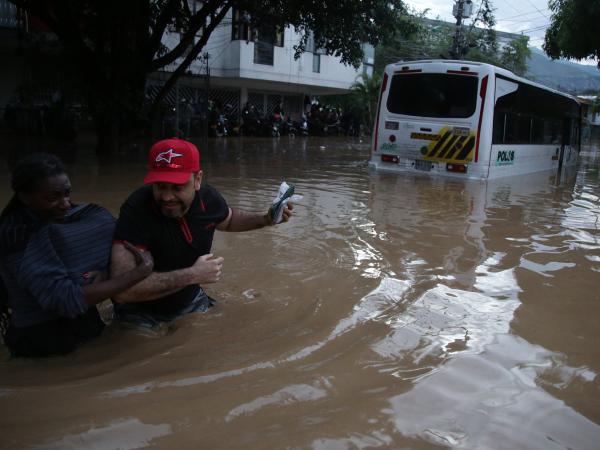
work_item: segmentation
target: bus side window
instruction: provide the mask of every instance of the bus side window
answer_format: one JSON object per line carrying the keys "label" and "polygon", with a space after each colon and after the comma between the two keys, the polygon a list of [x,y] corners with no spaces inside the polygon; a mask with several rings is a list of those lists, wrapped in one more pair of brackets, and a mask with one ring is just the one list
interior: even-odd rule
{"label": "bus side window", "polygon": [[570,145],[571,139],[572,127],[571,120],[566,118],[563,122],[562,131],[563,131],[562,138],[560,141],[561,143],[566,145]]}
{"label": "bus side window", "polygon": [[507,114],[504,143],[509,144],[529,144],[531,137],[531,117],[527,115],[510,112]]}
{"label": "bus side window", "polygon": [[528,115],[518,114],[518,144],[531,144],[531,117]]}
{"label": "bus side window", "polygon": [[517,114],[513,113],[507,113],[506,118],[506,123],[505,132],[504,143],[509,144],[514,144],[518,143],[519,123]]}
{"label": "bus side window", "polygon": [[493,125],[492,144],[502,144],[504,141],[504,135],[505,125],[506,113],[502,111],[498,111],[497,108],[494,112]]}
{"label": "bus side window", "polygon": [[578,144],[579,140],[579,131],[580,131],[576,121],[572,121],[572,125],[573,129],[571,136],[571,140],[570,145],[575,148]]}
{"label": "bus side window", "polygon": [[[547,92],[540,88],[523,83],[510,81],[499,77],[496,89],[496,109],[507,113],[504,130],[504,137],[502,141],[499,126],[499,118],[494,117],[494,126],[493,143],[518,144],[545,144],[557,145],[577,140],[576,132],[572,127],[571,121],[579,115],[577,104],[563,96]],[[513,85],[517,85],[519,89],[514,89]],[[568,126],[563,121],[568,120]]]}
{"label": "bus side window", "polygon": [[552,119],[547,119],[544,125],[544,143],[551,144],[560,144],[562,137],[562,123],[560,120]]}
{"label": "bus side window", "polygon": [[543,123],[543,143],[546,144],[551,144],[553,139],[552,127],[552,121],[546,119]]}
{"label": "bus side window", "polygon": [[544,144],[544,123],[543,119],[537,118],[538,117],[532,119],[532,144]]}

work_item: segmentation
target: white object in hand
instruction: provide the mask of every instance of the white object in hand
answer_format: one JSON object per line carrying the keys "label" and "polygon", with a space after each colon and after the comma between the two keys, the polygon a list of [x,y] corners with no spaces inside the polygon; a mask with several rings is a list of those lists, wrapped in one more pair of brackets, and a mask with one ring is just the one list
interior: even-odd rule
{"label": "white object in hand", "polygon": [[284,180],[279,187],[278,193],[271,206],[269,212],[274,224],[280,223],[282,220],[283,211],[285,207],[289,201],[296,202],[302,199],[301,195],[294,194],[294,185],[288,185]]}

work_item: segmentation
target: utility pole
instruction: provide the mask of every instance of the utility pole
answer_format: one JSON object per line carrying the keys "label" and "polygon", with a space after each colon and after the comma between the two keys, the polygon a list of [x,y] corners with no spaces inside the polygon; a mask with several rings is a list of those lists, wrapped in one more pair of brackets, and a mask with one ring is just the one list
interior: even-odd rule
{"label": "utility pole", "polygon": [[175,111],[176,115],[175,124],[175,135],[178,139],[182,137],[180,131],[180,120],[179,109],[180,105],[179,94],[179,79],[177,79],[176,84],[176,90]]}
{"label": "utility pole", "polygon": [[209,109],[209,101],[210,79],[209,54],[208,52],[205,52],[203,56],[205,67],[205,86],[204,109],[203,132],[203,145],[206,146],[208,141],[208,124],[210,112]]}
{"label": "utility pole", "polygon": [[451,52],[452,59],[461,59],[463,55],[463,51],[464,47],[462,31],[462,19],[468,18],[471,16],[473,7],[472,0],[456,0],[456,1],[453,7],[453,15],[456,19],[456,27],[454,37],[453,46]]}

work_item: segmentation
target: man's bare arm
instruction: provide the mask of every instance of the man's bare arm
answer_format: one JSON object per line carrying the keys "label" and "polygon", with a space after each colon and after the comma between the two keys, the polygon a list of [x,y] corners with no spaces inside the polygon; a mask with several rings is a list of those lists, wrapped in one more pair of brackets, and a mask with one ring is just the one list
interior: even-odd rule
{"label": "man's bare arm", "polygon": [[153,260],[150,252],[143,252],[133,246],[129,242],[124,242],[124,247],[131,255],[133,259],[133,269],[122,272],[119,276],[110,277],[108,280],[102,279],[101,275],[97,276],[92,283],[84,286],[83,289],[86,302],[90,305],[94,305],[106,299],[115,297],[120,293],[126,290],[147,277],[152,273],[153,267]]}
{"label": "man's bare arm", "polygon": [[[239,232],[255,230],[268,226],[272,226],[274,224],[268,212],[266,214],[256,213],[252,213],[230,208],[228,217],[216,226],[216,229],[222,231]],[[282,218],[283,222],[287,222],[290,218],[292,214],[293,205],[289,202],[284,208]]]}
{"label": "man's bare arm", "polygon": [[[217,282],[220,277],[223,258],[213,258],[212,254],[200,256],[191,267],[167,272],[152,272],[147,278],[123,292],[113,298],[118,303],[129,303],[153,300],[174,293],[189,285]],[[116,277],[135,266],[134,256],[121,243],[115,243],[112,248],[111,259],[111,277]]]}

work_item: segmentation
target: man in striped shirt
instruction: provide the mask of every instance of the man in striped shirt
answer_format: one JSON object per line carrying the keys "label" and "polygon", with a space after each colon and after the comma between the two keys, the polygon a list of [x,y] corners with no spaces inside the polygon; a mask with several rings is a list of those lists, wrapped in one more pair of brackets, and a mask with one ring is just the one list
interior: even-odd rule
{"label": "man in striped shirt", "polygon": [[153,268],[151,258],[126,242],[124,249],[132,255],[134,262],[130,269],[109,280],[103,279],[107,271],[115,220],[107,210],[95,204],[72,205],[71,200],[71,183],[62,163],[56,156],[49,154],[32,154],[18,162],[11,172],[11,184],[15,194],[0,214],[0,322],[4,343],[9,347],[12,356],[40,357],[67,353],[73,350],[81,343],[99,335],[104,326],[95,305],[130,287],[150,274]]}

